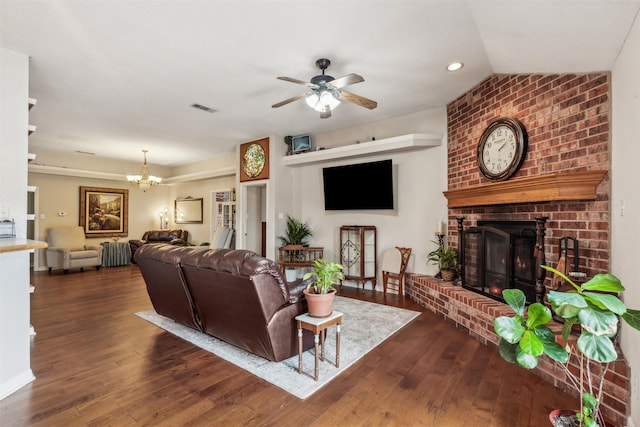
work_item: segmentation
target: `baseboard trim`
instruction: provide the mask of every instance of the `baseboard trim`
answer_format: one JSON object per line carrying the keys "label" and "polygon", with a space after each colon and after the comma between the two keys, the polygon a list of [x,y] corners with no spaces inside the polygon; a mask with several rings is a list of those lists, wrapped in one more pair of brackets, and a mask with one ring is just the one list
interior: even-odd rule
{"label": "baseboard trim", "polygon": [[0,384],[0,400],[2,400],[34,380],[35,380],[35,376],[33,374],[31,369],[28,369],[20,374],[15,376],[8,381],[6,381]]}

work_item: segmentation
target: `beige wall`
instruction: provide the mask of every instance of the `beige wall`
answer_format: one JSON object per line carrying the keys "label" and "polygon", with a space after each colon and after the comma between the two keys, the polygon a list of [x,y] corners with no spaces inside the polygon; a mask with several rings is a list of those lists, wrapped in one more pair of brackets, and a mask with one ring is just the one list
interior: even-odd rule
{"label": "beige wall", "polygon": [[[38,206],[37,219],[37,234],[40,239],[46,240],[46,232],[49,227],[57,225],[79,225],[80,203],[79,187],[83,186],[123,189],[129,190],[129,208],[128,235],[120,240],[139,239],[146,230],[159,228],[159,212],[165,208],[169,209],[171,221],[170,228],[187,229],[190,234],[190,242],[197,244],[209,241],[211,218],[211,191],[231,188],[236,184],[233,176],[206,179],[177,184],[156,186],[145,192],[123,180],[120,181],[36,173],[29,173],[29,185],[37,187]],[[187,196],[204,199],[203,206],[203,224],[176,224],[173,220],[175,198],[182,198]],[[43,251],[39,252],[37,269],[44,269],[46,261]],[[96,238],[89,241],[100,242],[109,240],[109,238]],[[64,212],[65,216],[59,216],[58,212]]]}

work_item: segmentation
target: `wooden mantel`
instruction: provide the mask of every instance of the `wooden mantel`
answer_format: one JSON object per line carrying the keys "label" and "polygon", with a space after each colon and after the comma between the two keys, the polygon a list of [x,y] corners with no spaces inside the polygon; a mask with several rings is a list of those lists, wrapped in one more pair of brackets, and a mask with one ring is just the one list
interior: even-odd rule
{"label": "wooden mantel", "polygon": [[569,200],[596,200],[596,188],[608,172],[601,170],[592,170],[576,172],[572,171],[554,173],[532,177],[528,177],[499,182],[495,182],[442,192],[448,200],[448,208],[454,208],[521,203]]}

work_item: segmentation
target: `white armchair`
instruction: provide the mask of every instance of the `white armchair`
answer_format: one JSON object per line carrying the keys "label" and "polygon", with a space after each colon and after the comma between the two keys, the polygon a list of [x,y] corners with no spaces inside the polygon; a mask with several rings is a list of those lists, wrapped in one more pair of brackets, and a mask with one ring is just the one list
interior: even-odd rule
{"label": "white armchair", "polygon": [[96,267],[98,270],[102,264],[102,255],[103,247],[99,245],[94,246],[86,245],[85,234],[83,228],[79,226],[57,226],[48,228],[48,248],[46,252],[47,265],[49,269],[49,274],[54,269],[61,269],[66,274],[70,268],[80,268],[83,272],[85,267]]}

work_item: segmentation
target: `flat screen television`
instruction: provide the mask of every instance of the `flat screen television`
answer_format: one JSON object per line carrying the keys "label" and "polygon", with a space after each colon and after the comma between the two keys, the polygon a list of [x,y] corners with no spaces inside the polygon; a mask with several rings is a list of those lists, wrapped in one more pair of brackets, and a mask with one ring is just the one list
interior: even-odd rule
{"label": "flat screen television", "polygon": [[299,153],[309,151],[311,148],[311,140],[310,135],[307,134],[305,135],[292,136],[291,149],[293,153]]}
{"label": "flat screen television", "polygon": [[392,164],[392,159],[380,161],[323,168],[324,204],[326,210],[394,210],[394,200]]}

